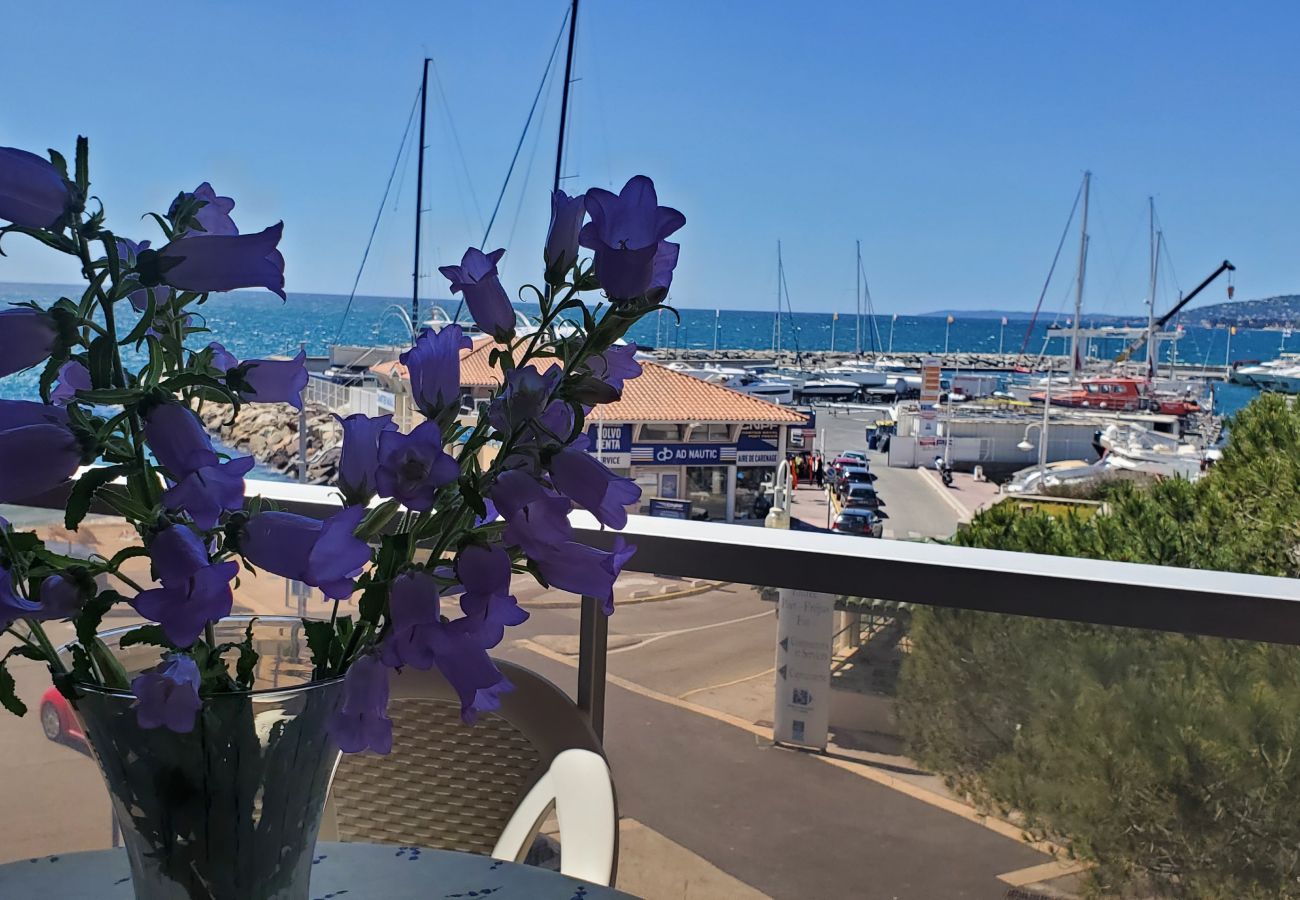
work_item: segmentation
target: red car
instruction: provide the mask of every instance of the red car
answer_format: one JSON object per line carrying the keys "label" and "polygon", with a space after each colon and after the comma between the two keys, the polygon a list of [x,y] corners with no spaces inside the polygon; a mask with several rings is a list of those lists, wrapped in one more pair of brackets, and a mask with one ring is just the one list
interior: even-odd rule
{"label": "red car", "polygon": [[41,727],[48,740],[66,745],[82,752],[89,752],[87,741],[75,714],[65,697],[55,687],[51,687],[42,695],[39,711]]}

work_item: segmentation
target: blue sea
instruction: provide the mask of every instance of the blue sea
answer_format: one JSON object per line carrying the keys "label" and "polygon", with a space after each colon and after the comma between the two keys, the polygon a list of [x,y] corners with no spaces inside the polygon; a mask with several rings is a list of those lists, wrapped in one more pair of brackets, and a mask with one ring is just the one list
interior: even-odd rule
{"label": "blue sea", "polygon": [[[212,337],[243,359],[295,353],[304,343],[310,355],[324,355],[331,343],[399,343],[406,339],[407,325],[397,310],[409,310],[410,298],[357,296],[349,309],[347,296],[291,293],[286,303],[268,292],[217,294],[198,310]],[[1028,321],[1010,321],[1004,328],[996,318],[958,318],[949,326],[943,316],[890,316],[862,317],[861,346],[865,351],[932,352],[1018,352],[1022,346],[1031,357],[1042,351],[1050,320],[1041,318],[1027,335]],[[758,311],[682,309],[679,320],[669,310],[651,314],[634,327],[628,337],[640,346],[702,350],[771,350],[774,345],[774,312]],[[852,352],[859,344],[853,316],[798,312],[781,316],[781,348],[788,351],[833,350]],[[1187,325],[1177,348],[1178,361],[1223,366],[1228,362],[1228,329]],[[1231,339],[1232,361],[1272,359],[1285,349],[1300,350],[1300,335],[1289,342],[1280,331],[1240,330]],[[0,309],[11,303],[34,300],[46,305],[61,296],[80,297],[80,287],[0,283]],[[0,379],[0,397],[34,399],[38,373],[29,371]],[[1122,340],[1098,341],[1091,352],[1099,358],[1113,358],[1122,348]],[[1234,408],[1250,396],[1227,385],[1219,397]],[[451,314],[456,310],[455,300],[422,300],[422,312],[437,304]],[[1047,352],[1066,353],[1068,337],[1053,337]]]}

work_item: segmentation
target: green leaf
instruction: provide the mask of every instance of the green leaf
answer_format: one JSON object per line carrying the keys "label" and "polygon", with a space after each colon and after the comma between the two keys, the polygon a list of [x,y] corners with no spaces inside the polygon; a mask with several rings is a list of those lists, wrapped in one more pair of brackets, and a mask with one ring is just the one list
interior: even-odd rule
{"label": "green leaf", "polygon": [[51,148],[47,151],[51,162],[65,180],[70,180],[66,158],[60,152]]}
{"label": "green leaf", "polygon": [[21,717],[27,713],[27,706],[17,697],[15,681],[7,666],[7,662],[0,661],[0,705],[15,715]]}
{"label": "green leaf", "polygon": [[116,572],[128,559],[148,556],[148,549],[138,545],[125,548],[112,556],[109,560],[107,566]]}
{"label": "green leaf", "polygon": [[118,645],[124,649],[130,646],[139,645],[154,645],[170,649],[175,649],[175,645],[168,639],[160,625],[150,624],[136,628],[122,636]]}
{"label": "green leaf", "polygon": [[68,499],[65,511],[65,527],[71,530],[76,530],[89,511],[96,492],[118,477],[126,474],[129,470],[127,466],[116,465],[89,469],[75,483]]}
{"label": "green leaf", "polygon": [[64,361],[51,356],[43,369],[39,381],[39,391],[42,401],[48,404],[50,400],[50,395]]}
{"label": "green leaf", "polygon": [[253,627],[257,619],[253,618],[248,623],[243,640],[239,645],[239,654],[236,664],[236,680],[240,687],[246,690],[251,690],[254,679],[255,671],[259,656],[253,645]]}
{"label": "green leaf", "polygon": [[96,389],[107,389],[113,387],[113,366],[116,348],[111,338],[106,335],[100,335],[90,343],[88,355],[88,367],[92,385]]}
{"label": "green leaf", "polygon": [[108,263],[107,270],[111,274],[114,285],[118,285],[121,281],[121,263],[118,253],[116,238],[109,232],[104,232],[101,236],[101,240],[105,249],[106,258]]}
{"label": "green leaf", "polygon": [[337,642],[335,631],[330,622],[325,620],[311,620],[303,619],[303,623],[307,638],[307,644],[312,656],[312,661],[316,677],[332,670],[331,659],[333,655],[334,646]]}
{"label": "green leaf", "polygon": [[0,238],[11,232],[15,232],[27,235],[52,248],[71,255],[76,255],[76,248],[70,240],[62,235],[16,225],[10,225],[0,229]]}
{"label": "green leaf", "polygon": [[140,398],[142,394],[140,390],[113,388],[108,388],[76,391],[77,398],[95,405],[116,405],[125,404]]}
{"label": "green leaf", "polygon": [[156,314],[157,306],[155,299],[155,289],[145,290],[145,294],[148,299],[146,309],[135,326],[125,338],[119,341],[119,345],[135,344],[143,340],[146,334],[152,326]]}

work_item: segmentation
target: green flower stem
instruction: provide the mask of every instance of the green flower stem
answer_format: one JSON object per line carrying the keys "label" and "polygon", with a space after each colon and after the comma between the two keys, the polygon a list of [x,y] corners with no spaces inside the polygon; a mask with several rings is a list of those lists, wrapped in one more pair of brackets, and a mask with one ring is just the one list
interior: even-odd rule
{"label": "green flower stem", "polygon": [[40,623],[32,619],[23,619],[30,631],[30,637],[35,639],[36,643],[44,654],[52,669],[59,674],[66,674],[67,670]]}

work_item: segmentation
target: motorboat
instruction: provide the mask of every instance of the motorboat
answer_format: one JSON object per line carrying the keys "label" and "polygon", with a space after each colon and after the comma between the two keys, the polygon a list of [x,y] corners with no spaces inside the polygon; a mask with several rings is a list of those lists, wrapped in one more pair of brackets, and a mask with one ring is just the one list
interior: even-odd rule
{"label": "motorboat", "polygon": [[[1115,377],[1086,378],[1075,387],[1051,393],[1050,402],[1056,406],[1114,411],[1133,411],[1146,410],[1168,415],[1187,416],[1200,411],[1199,401],[1189,396],[1163,392],[1152,391],[1147,383],[1135,378]],[[1041,403],[1046,399],[1046,391],[1028,395],[1030,400]]]}

